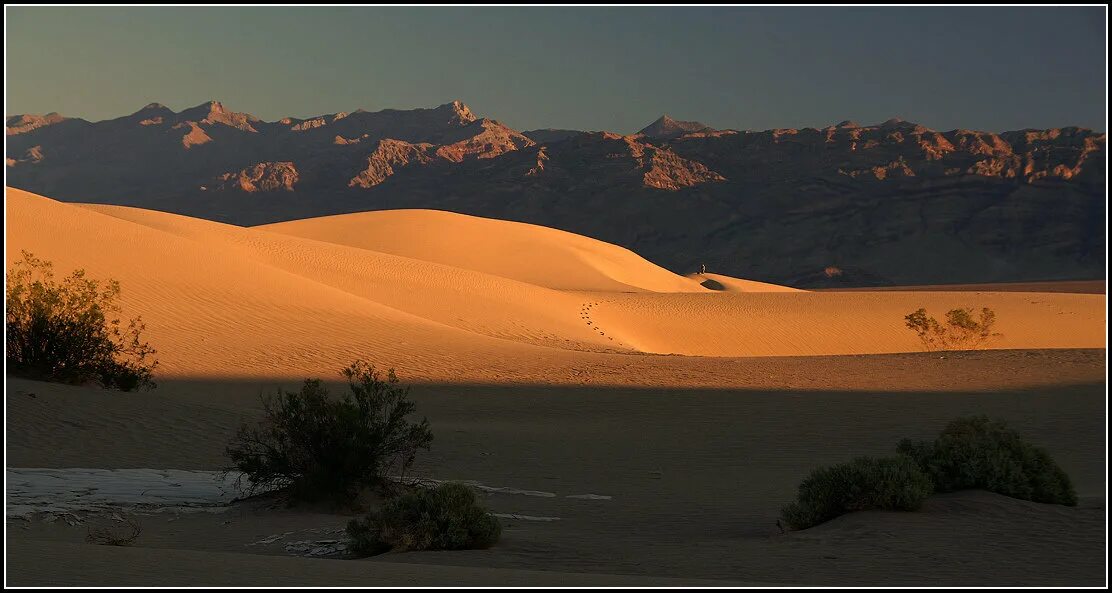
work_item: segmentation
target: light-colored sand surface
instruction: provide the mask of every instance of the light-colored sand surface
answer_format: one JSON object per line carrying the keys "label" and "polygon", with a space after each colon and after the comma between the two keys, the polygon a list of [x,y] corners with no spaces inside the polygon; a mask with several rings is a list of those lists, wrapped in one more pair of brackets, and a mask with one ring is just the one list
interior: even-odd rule
{"label": "light-colored sand surface", "polygon": [[[710,274],[692,279],[674,275],[623,249],[548,229],[427,211],[360,214],[247,228],[122,207],[65,204],[11,189],[7,191],[8,264],[26,248],[66,273],[75,268],[121,281],[126,315],[142,315],[160,360],[157,391],[121,393],[6,378],[7,467],[213,471],[225,466],[224,448],[238,424],[259,417],[259,395],[310,377],[337,378],[336,371],[358,356],[398,370],[436,435],[433,450],[420,456],[413,473],[427,478],[480,481],[490,510],[506,518],[503,541],[489,551],[389,554],[361,562],[299,558],[296,542],[331,535],[351,517],[317,510],[273,508],[257,501],[237,503],[226,512],[160,516],[136,514],[145,530],[133,549],[111,549],[84,543],[85,527],[39,517],[9,520],[8,584],[583,584],[697,584],[697,579],[737,583],[965,585],[1103,584],[1105,564],[1105,297],[1100,294],[999,291],[798,291]],[[901,437],[927,438],[956,416],[976,413],[1003,418],[1049,451],[1072,477],[1084,502],[1077,508],[1037,505],[976,491],[935,497],[921,513],[856,513],[803,533],[779,534],[774,517],[810,469],[861,454],[888,455]],[[924,353],[902,317],[920,306],[937,315],[956,307],[993,307],[1003,336],[986,352]],[[699,286],[710,278],[722,289]]]}
{"label": "light-colored sand surface", "polygon": [[688,274],[686,277],[713,291],[749,293],[778,292],[803,292],[799,289],[779,285],[756,281],[742,279],[711,273],[703,274]]}
{"label": "light-colored sand surface", "polygon": [[[560,290],[454,265],[453,250],[439,242],[401,255],[278,233],[123,207],[65,204],[16,190],[8,190],[8,261],[25,249],[54,262],[60,272],[82,267],[95,277],[112,277],[121,281],[128,314],[142,314],[167,376],[302,376],[340,367],[359,355],[403,370],[406,377],[430,381],[579,383],[576,369],[602,369],[618,383],[662,384],[660,372],[689,384],[682,376],[721,366],[703,359],[670,360],[645,353],[732,357],[894,353],[920,351],[920,343],[903,325],[903,315],[923,306],[939,317],[949,308],[989,306],[997,312],[999,337],[992,348],[1104,348],[1104,296],[1094,295],[998,292],[856,293],[744,292],[645,292],[649,289],[691,288],[694,281],[669,273],[620,249],[582,238],[563,252],[552,246],[559,241],[529,225],[510,225],[514,239],[538,249],[519,248],[502,258],[523,270],[543,270],[550,259],[562,285],[582,271],[585,286],[617,282],[642,288],[638,292]],[[497,222],[426,211],[403,211],[403,226],[445,225],[468,241],[454,246],[458,252],[504,249],[498,234],[486,228]],[[308,230],[321,235],[334,223],[342,240],[357,243],[360,224],[383,213],[312,220]],[[743,382],[718,376],[701,379],[703,385],[739,385]],[[394,237],[388,242],[404,252],[407,242]]]}
{"label": "light-colored sand surface", "polygon": [[757,292],[701,295],[659,294],[596,294],[596,305],[590,309],[590,318],[599,326],[639,351],[702,356],[783,356],[909,352],[921,349],[918,339],[903,324],[903,316],[922,306],[940,320],[946,311],[957,308],[987,306],[997,313],[1000,337],[991,344],[995,348],[1099,348],[1104,346],[1104,297],[1100,295],[987,292]]}
{"label": "light-colored sand surface", "polygon": [[358,213],[286,222],[255,227],[262,230],[428,261],[557,289],[605,291],[704,292],[698,283],[672,273],[621,247],[575,234],[546,227],[439,211],[414,209]]}
{"label": "light-colored sand surface", "polygon": [[1060,292],[1084,294],[1106,294],[1106,280],[1061,280],[1059,281],[1043,281],[977,284],[962,284],[874,287],[823,289],[815,289],[825,291],[995,291],[1018,292]]}

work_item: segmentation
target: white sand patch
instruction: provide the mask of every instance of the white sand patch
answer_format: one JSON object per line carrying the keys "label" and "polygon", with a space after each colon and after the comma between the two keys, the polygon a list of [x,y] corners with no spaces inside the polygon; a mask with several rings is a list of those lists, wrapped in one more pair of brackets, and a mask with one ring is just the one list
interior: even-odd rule
{"label": "white sand patch", "polygon": [[528,490],[509,487],[503,487],[489,486],[473,480],[440,480],[429,478],[421,478],[415,477],[409,478],[395,477],[394,479],[402,483],[414,485],[433,486],[449,482],[458,482],[472,487],[480,491],[489,493],[530,496],[532,497],[553,498],[557,496],[555,493],[542,491]]}
{"label": "white sand patch", "polygon": [[343,534],[347,530],[343,528],[312,528],[296,531],[289,531],[268,536],[262,539],[245,545],[246,546],[268,546],[281,544],[288,554],[311,557],[320,557],[346,554],[349,549],[348,539],[326,539],[282,541],[298,533],[304,538],[304,534],[331,535]]}
{"label": "white sand patch", "polygon": [[[7,494],[6,517],[11,518],[27,518],[34,514],[43,513],[71,521],[81,519],[76,513],[113,513],[122,508],[142,512],[221,512],[246,493],[249,483],[236,472],[147,469],[37,468],[6,468]],[[557,497],[556,493],[501,486],[489,486],[473,480],[464,480],[465,484],[485,493],[549,498]],[[413,485],[434,486],[447,481],[428,478],[407,478],[395,477],[397,481]],[[567,495],[572,499],[611,500],[609,496],[593,494]],[[273,541],[263,540],[255,543],[264,545]],[[551,517],[527,520],[556,520]]]}
{"label": "white sand patch", "polygon": [[533,516],[516,514],[492,513],[493,516],[501,518],[529,521],[548,522],[557,521],[561,519],[557,517]]}
{"label": "white sand patch", "polygon": [[244,493],[236,484],[238,474],[224,472],[153,469],[29,468],[6,468],[7,490],[6,517],[24,517],[37,513],[64,516],[76,513],[105,513],[124,508],[154,512],[168,511],[189,512],[220,512]]}
{"label": "white sand patch", "polygon": [[334,539],[327,539],[325,540],[305,540],[290,542],[285,545],[285,549],[288,553],[300,556],[318,557],[345,554],[348,550],[348,543],[346,540]]}
{"label": "white sand patch", "polygon": [[264,545],[269,545],[274,543],[289,535],[293,534],[295,532],[291,531],[280,534],[275,534],[254,542],[245,545],[249,546]]}

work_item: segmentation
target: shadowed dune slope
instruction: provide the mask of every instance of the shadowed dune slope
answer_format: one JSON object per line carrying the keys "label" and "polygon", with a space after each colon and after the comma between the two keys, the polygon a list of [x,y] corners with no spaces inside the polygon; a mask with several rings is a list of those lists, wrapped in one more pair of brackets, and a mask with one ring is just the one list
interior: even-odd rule
{"label": "shadowed dune slope", "polygon": [[[18,190],[7,189],[8,265],[24,248],[54,263],[60,275],[82,267],[94,277],[119,279],[127,317],[142,314],[166,375],[305,376],[340,367],[359,355],[406,370],[410,377],[432,380],[498,382],[580,382],[593,375],[624,384],[727,372],[697,358],[651,357],[642,353],[727,357],[897,353],[921,351],[918,341],[903,325],[903,316],[921,306],[940,318],[948,308],[989,306],[997,311],[1001,336],[994,348],[1103,348],[1105,323],[1103,295],[995,292],[804,292],[708,274],[729,289],[714,291],[657,267],[626,250],[559,231],[428,211],[381,212],[304,221],[312,238],[285,233],[301,223],[247,228],[128,207],[66,204]],[[424,236],[458,232],[474,247],[461,255],[442,238],[425,242]],[[376,240],[399,246],[396,254],[373,249]],[[503,262],[488,263],[482,253]],[[513,249],[515,239],[527,247]]]}
{"label": "shadowed dune slope", "polygon": [[682,292],[706,292],[697,282],[672,273],[644,259],[627,249],[580,235],[546,227],[440,211],[415,209],[368,212],[299,220],[256,227],[268,231],[340,244],[473,270],[555,289],[610,291]]}
{"label": "shadowed dune slope", "polygon": [[326,559],[158,548],[133,548],[33,541],[22,541],[12,555],[18,568],[12,575],[13,586],[87,586],[92,578],[99,584],[123,587],[171,586],[183,587],[216,586],[257,587],[261,586],[364,587],[371,582],[377,586],[420,587],[466,587],[483,588],[492,586],[547,587],[626,587],[653,586],[661,588],[747,586],[758,585],[739,581],[570,572],[371,561],[355,562],[350,560]]}
{"label": "shadowed dune slope", "polygon": [[690,274],[686,277],[698,283],[702,286],[714,291],[747,293],[762,292],[803,292],[802,290],[786,286],[750,280],[741,279],[723,275],[710,273]]}
{"label": "shadowed dune slope", "polygon": [[114,206],[86,205],[87,209],[201,243],[221,246],[228,255],[281,270],[381,305],[448,326],[487,336],[513,341],[575,350],[612,349],[612,345],[576,318],[574,312],[583,300],[576,295],[485,273],[397,255],[141,209]]}
{"label": "shadowed dune slope", "polygon": [[[63,203],[8,189],[8,265],[23,248],[53,262],[59,274],[83,267],[94,277],[112,277],[121,281],[125,316],[143,315],[150,341],[159,349],[162,375],[305,376],[336,369],[360,354],[428,376],[466,376],[465,369],[481,361],[485,375],[501,376],[523,358],[539,358],[547,350],[516,341],[497,339],[414,315],[318,280],[333,271],[315,267],[333,253],[291,248],[268,253],[270,235],[236,227],[148,211],[109,207],[93,209]],[[544,331],[542,318],[531,317],[520,333]],[[475,310],[456,311],[456,315],[482,323]],[[393,290],[388,277],[373,285],[387,293]],[[366,264],[362,267],[389,276],[390,268]],[[147,224],[105,214],[101,211],[143,219]],[[437,294],[442,301],[451,310],[446,293]],[[543,290],[523,284],[524,290]],[[326,248],[337,246],[308,242]]]}

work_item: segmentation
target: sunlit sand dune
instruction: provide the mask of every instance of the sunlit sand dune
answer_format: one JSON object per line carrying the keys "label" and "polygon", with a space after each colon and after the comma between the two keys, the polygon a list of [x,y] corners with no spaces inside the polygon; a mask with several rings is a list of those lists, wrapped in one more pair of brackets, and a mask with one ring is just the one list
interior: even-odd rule
{"label": "sunlit sand dune", "polygon": [[[921,306],[940,318],[950,308],[987,306],[996,310],[1000,334],[993,348],[1104,348],[1104,297],[1100,295],[976,292],[808,292],[710,274],[685,279],[615,246],[542,227],[422,210],[353,214],[248,229],[153,211],[114,206],[66,204],[10,188],[8,196],[8,264],[25,249],[54,262],[59,273],[82,267],[94,276],[120,279],[127,315],[143,315],[166,374],[190,376],[284,376],[326,373],[361,355],[429,380],[565,382],[582,379],[583,369],[593,369],[618,383],[647,381],[646,368],[682,379],[683,371],[711,363],[641,354],[681,354],[696,357],[794,356],[917,352],[923,348],[903,324],[903,316]],[[722,289],[706,290],[699,280],[716,282]]]}
{"label": "sunlit sand dune", "polygon": [[941,321],[949,309],[989,307],[997,313],[996,331],[1001,335],[991,341],[992,348],[1104,348],[1104,299],[1103,295],[1071,294],[980,292],[797,292],[724,293],[701,295],[656,294],[598,294],[589,315],[598,327],[624,344],[641,351],[699,356],[783,356],[912,352],[923,349],[918,338],[904,326],[903,316],[922,307]]}
{"label": "sunlit sand dune", "polygon": [[799,289],[775,284],[741,279],[718,274],[707,273],[691,274],[686,276],[704,287],[715,291],[748,293],[759,292],[803,292]]}
{"label": "sunlit sand dune", "polygon": [[264,230],[340,244],[473,270],[555,289],[611,291],[684,292],[706,292],[698,283],[672,273],[621,247],[575,234],[541,226],[470,216],[440,211],[414,209],[358,213],[301,220],[255,227]]}
{"label": "sunlit sand dune", "polygon": [[24,248],[53,262],[59,273],[82,267],[95,277],[112,277],[121,281],[126,315],[141,315],[147,324],[149,340],[158,348],[164,374],[286,375],[291,369],[335,368],[337,359],[351,358],[351,353],[406,349],[388,345],[410,344],[434,350],[462,348],[481,349],[486,338],[416,317],[320,283],[250,259],[219,241],[206,241],[203,236],[188,238],[77,207],[10,190],[8,194],[8,262]]}
{"label": "sunlit sand dune", "polygon": [[[126,393],[7,377],[8,474],[21,477],[13,534],[16,584],[204,584],[411,584],[674,584],[879,582],[988,584],[1012,578],[1024,583],[1099,582],[1104,505],[1103,354],[1104,340],[1104,295],[981,291],[811,292],[713,274],[678,276],[617,247],[550,229],[429,211],[376,212],[246,228],[135,208],[64,203],[10,188],[7,192],[8,266],[25,250],[53,262],[58,276],[82,267],[93,277],[120,280],[125,317],[142,315],[159,362],[155,392]],[[484,501],[504,522],[504,539],[488,551],[392,553],[361,562],[290,557],[338,543],[349,515],[306,509],[271,509],[268,500],[212,503],[213,484],[200,478],[227,465],[226,446],[240,423],[259,417],[259,395],[313,376],[331,380],[356,357],[397,370],[436,432],[435,446],[418,457],[412,476],[485,484]],[[1075,510],[968,492],[929,499],[921,513],[856,512],[803,533],[779,534],[774,519],[808,471],[858,455],[889,455],[900,437],[927,438],[952,418],[974,412],[1004,418],[1047,447],[1074,479],[1083,503]],[[993,307],[1001,335],[992,352],[926,354],[902,317],[921,306],[939,318],[954,307]],[[65,513],[123,508],[117,499],[179,501],[200,496],[207,512],[127,515],[142,522],[142,539],[130,547],[82,545],[88,530]],[[1000,553],[979,558],[986,568],[971,577],[967,550],[952,543],[991,532]],[[106,483],[103,469],[124,478]],[[165,496],[150,490],[169,482]]]}
{"label": "sunlit sand dune", "polygon": [[228,255],[275,268],[390,308],[413,314],[425,319],[478,334],[521,342],[571,349],[613,349],[614,345],[579,321],[573,313],[582,302],[579,296],[480,272],[402,256],[146,210],[113,206],[87,205],[87,209],[209,245],[222,245]]}

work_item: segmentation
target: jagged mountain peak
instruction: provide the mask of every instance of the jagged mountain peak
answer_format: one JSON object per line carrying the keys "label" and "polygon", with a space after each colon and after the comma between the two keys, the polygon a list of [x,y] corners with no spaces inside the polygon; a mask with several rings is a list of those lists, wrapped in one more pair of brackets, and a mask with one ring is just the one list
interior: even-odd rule
{"label": "jagged mountain peak", "polygon": [[222,103],[216,100],[210,100],[189,108],[183,109],[180,113],[182,116],[195,113],[198,114],[221,113],[224,111]]}
{"label": "jagged mountain peak", "polygon": [[[338,213],[352,209],[437,208],[538,223],[623,240],[633,224],[639,247],[674,266],[689,266],[691,256],[728,263],[740,253],[762,253],[757,271],[769,280],[789,283],[823,272],[834,253],[854,253],[848,238],[831,245],[829,227],[850,224],[840,237],[884,237],[850,264],[884,281],[925,284],[984,278],[978,266],[992,264],[991,279],[1012,280],[1103,274],[1105,237],[1095,215],[1105,207],[1105,135],[1074,128],[990,133],[958,131],[936,132],[898,119],[851,129],[851,121],[830,127],[742,132],[706,131],[706,125],[662,116],[639,135],[552,129],[524,134],[473,113],[461,100],[415,109],[385,109],[258,124],[212,100],[178,114],[158,112],[97,122],[40,115],[17,116],[8,120],[8,185],[76,201],[123,201],[244,224]],[[938,233],[938,229],[962,229],[956,237],[941,239],[934,253],[909,252],[899,238]],[[1016,224],[998,225],[999,210],[985,210],[986,193],[1004,198]],[[653,220],[675,229],[674,240],[654,232]],[[967,257],[970,265],[953,272],[954,253]],[[1071,229],[1076,240],[1064,241],[1062,229]],[[909,253],[925,265],[906,266]]]}
{"label": "jagged mountain peak", "polygon": [[242,113],[233,111],[228,109],[218,100],[210,100],[196,106],[184,110],[178,113],[180,119],[187,121],[212,121],[210,122],[222,121],[231,118],[253,122],[261,121],[260,119],[248,113]]}
{"label": "jagged mountain peak", "polygon": [[714,129],[698,121],[689,121],[677,120],[665,114],[638,132],[640,134],[650,137],[655,137],[662,138],[673,137],[692,132],[710,131]]}
{"label": "jagged mountain peak", "polygon": [[175,115],[174,111],[162,104],[156,102],[152,102],[144,106],[127,117],[130,119],[140,119],[144,121],[152,120],[154,118],[165,118]]}
{"label": "jagged mountain peak", "polygon": [[6,119],[6,135],[11,136],[20,134],[68,120],[68,118],[56,112],[51,112],[44,115],[30,114],[22,114],[10,116]]}
{"label": "jagged mountain peak", "polygon": [[910,129],[920,127],[919,124],[905,120],[899,117],[893,117],[876,126],[880,128],[899,129]]}
{"label": "jagged mountain peak", "polygon": [[459,100],[454,100],[435,108],[439,111],[447,111],[451,113],[453,123],[457,122],[464,125],[469,124],[479,119],[466,104]]}

